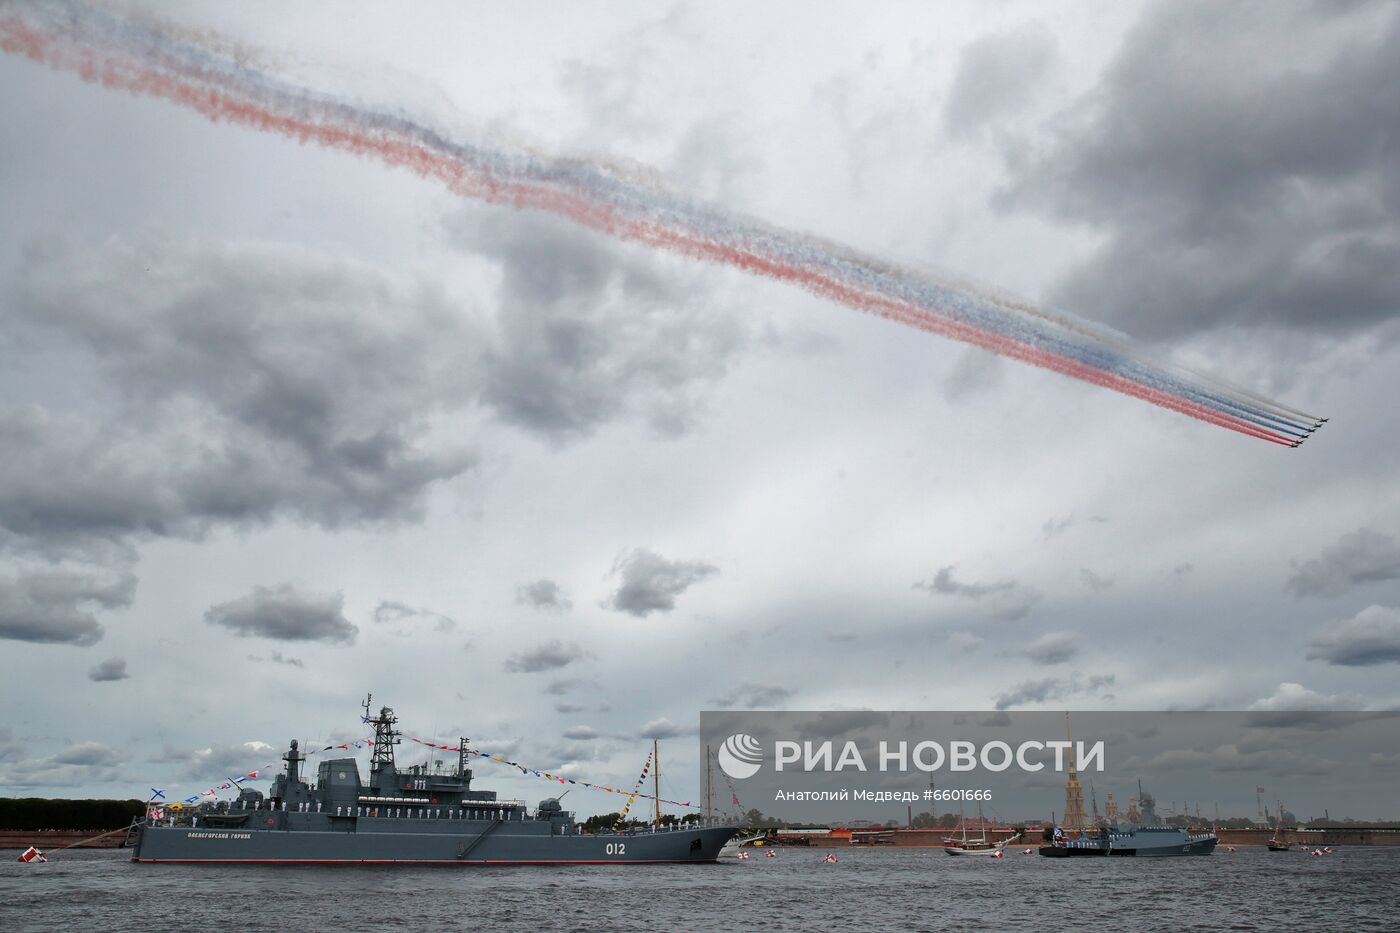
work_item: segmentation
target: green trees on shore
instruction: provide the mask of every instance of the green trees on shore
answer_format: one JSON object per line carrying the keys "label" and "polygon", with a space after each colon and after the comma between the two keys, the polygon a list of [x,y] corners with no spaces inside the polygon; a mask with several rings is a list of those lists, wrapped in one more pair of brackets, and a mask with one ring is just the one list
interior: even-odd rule
{"label": "green trees on shore", "polygon": [[145,804],[138,800],[55,799],[35,798],[0,798],[0,830],[21,831],[61,830],[98,831],[116,829],[129,824],[132,818],[145,812]]}

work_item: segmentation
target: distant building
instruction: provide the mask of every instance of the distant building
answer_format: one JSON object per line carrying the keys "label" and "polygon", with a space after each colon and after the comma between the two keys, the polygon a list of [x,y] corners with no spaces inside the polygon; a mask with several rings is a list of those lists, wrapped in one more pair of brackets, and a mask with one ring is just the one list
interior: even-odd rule
{"label": "distant building", "polygon": [[1068,711],[1065,715],[1066,719],[1067,738],[1070,740],[1065,809],[1062,824],[1063,828],[1068,831],[1091,829],[1092,823],[1085,814],[1082,790],[1077,774],[1077,768],[1070,729],[1070,721]]}

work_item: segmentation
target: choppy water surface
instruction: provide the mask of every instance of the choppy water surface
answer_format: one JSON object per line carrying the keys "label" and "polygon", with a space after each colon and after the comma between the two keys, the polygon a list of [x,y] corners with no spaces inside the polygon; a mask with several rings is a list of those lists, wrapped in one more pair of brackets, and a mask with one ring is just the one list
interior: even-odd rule
{"label": "choppy water surface", "polygon": [[23,865],[7,851],[0,865],[0,930],[361,930],[384,929],[442,930],[713,931],[966,931],[1030,924],[1047,931],[1318,930],[1400,930],[1400,849],[1343,848],[1326,857],[1249,850],[1188,858],[1054,860],[1016,854],[1001,860],[949,857],[936,850],[840,850],[838,865],[820,864],[824,850],[786,850],[776,857],[698,866],[587,866],[550,868],[179,866],[133,865],[122,850],[66,852],[42,866]]}

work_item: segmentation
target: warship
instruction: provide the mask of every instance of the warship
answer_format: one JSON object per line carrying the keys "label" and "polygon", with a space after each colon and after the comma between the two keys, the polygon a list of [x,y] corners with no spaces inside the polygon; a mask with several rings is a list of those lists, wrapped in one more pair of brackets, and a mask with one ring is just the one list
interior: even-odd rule
{"label": "warship", "polygon": [[313,785],[301,773],[305,757],[294,739],[284,757],[285,771],[277,775],[267,795],[245,787],[237,799],[210,812],[181,811],[180,815],[158,820],[150,815],[133,823],[127,839],[135,863],[556,865],[565,864],[635,864],[716,862],[723,846],[740,830],[737,824],[706,821],[636,831],[586,832],[556,798],[542,799],[531,814],[522,799],[499,799],[494,791],[473,789],[466,738],[461,741],[455,770],[416,765],[401,770],[395,765],[394,747],[399,740],[394,713],[387,705],[371,716],[367,699],[364,719],[375,731],[368,781],[363,781],[354,757],[321,761]]}
{"label": "warship", "polygon": [[1077,836],[1068,835],[1056,827],[1052,844],[1039,848],[1039,855],[1049,857],[1118,856],[1152,857],[1211,854],[1219,841],[1216,833],[1190,833],[1181,827],[1166,825],[1151,825],[1156,819],[1154,798],[1141,790],[1139,783],[1143,825],[1100,827],[1085,831]]}

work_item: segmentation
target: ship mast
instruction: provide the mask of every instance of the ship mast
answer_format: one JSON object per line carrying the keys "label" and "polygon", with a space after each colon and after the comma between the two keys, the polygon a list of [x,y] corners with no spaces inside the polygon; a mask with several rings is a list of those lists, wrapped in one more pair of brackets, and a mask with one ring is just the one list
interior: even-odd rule
{"label": "ship mast", "polygon": [[659,748],[657,739],[653,739],[653,756],[654,768],[653,772],[654,784],[654,793],[655,813],[654,828],[659,828],[661,817],[661,807],[659,793]]}
{"label": "ship mast", "polygon": [[379,776],[381,772],[387,771],[391,782],[395,780],[396,767],[393,747],[399,743],[399,732],[393,728],[398,721],[392,709],[386,706],[382,707],[376,716],[369,715],[372,694],[368,694],[363,704],[364,714],[362,718],[364,723],[374,726],[375,732],[371,761],[371,784],[376,787],[380,787]]}
{"label": "ship mast", "polygon": [[713,805],[712,782],[712,762],[711,749],[709,745],[706,746],[706,783],[705,787],[706,797],[706,807],[705,811],[707,822],[712,819]]}

